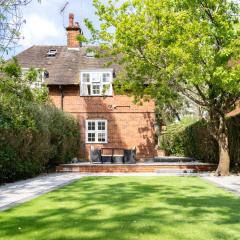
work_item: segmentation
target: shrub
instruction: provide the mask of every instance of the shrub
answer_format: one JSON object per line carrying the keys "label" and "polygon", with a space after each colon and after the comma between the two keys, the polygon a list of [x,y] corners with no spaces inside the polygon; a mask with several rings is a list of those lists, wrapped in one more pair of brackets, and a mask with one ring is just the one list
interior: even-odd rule
{"label": "shrub", "polygon": [[231,166],[235,168],[240,168],[240,115],[237,116],[232,118],[229,118],[228,120],[229,138],[230,152],[231,162]]}
{"label": "shrub", "polygon": [[49,164],[52,166],[62,163],[69,162],[72,158],[77,157],[79,153],[80,137],[80,132],[78,123],[73,118],[73,117],[68,114],[58,110],[58,109],[52,107],[48,108],[48,112],[50,117],[49,121],[50,141],[51,149],[52,149],[50,158],[49,159]]}
{"label": "shrub", "polygon": [[[73,158],[78,156],[79,150],[79,141],[80,135],[78,122],[71,116],[54,107],[49,101],[46,88],[32,90],[29,83],[33,83],[33,79],[29,82],[26,79],[22,80],[21,75],[21,70],[15,62],[1,67],[2,73],[0,80],[0,182],[7,182],[34,176],[45,171],[50,166],[54,166],[57,164],[67,162]],[[29,74],[29,76],[33,76],[37,74]]]}
{"label": "shrub", "polygon": [[31,177],[43,172],[49,167],[53,167],[60,163],[65,163],[70,161],[73,157],[77,157],[79,152],[79,125],[75,119],[52,106],[32,106],[32,113],[31,120],[34,125],[34,129],[19,129],[15,128],[9,129],[1,129],[0,134],[0,182],[14,181],[15,180]]}
{"label": "shrub", "polygon": [[[203,120],[199,121],[188,119],[187,121],[186,119],[178,123],[170,124],[167,128],[166,133],[163,134],[160,139],[160,148],[164,149],[169,154],[179,156],[186,156],[195,158],[201,160],[205,162],[218,163],[218,159],[219,154],[218,145],[214,138],[210,134],[206,124]],[[240,116],[235,117],[228,119],[229,139],[229,143],[231,162],[231,167],[240,167]]]}
{"label": "shrub", "polygon": [[185,118],[180,122],[168,125],[166,132],[160,137],[160,148],[164,149],[168,154],[178,156],[185,156],[194,158],[206,162],[211,162],[216,163],[218,160],[218,149],[217,144],[213,137],[210,134],[204,121],[197,121],[197,119],[191,118]]}

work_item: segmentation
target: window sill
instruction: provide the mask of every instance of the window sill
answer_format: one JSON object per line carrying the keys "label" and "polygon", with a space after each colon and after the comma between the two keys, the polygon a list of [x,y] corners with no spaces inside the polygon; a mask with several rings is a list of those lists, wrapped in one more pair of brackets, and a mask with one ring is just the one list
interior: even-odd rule
{"label": "window sill", "polygon": [[86,142],[86,144],[108,144],[108,142]]}

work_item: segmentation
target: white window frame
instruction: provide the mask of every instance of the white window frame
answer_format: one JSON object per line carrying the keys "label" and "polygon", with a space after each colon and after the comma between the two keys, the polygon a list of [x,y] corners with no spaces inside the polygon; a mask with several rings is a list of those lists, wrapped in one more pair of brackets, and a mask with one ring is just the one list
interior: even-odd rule
{"label": "white window frame", "polygon": [[[85,123],[85,137],[86,143],[93,144],[104,144],[108,143],[108,121],[103,119],[89,119],[85,121],[86,125]],[[105,140],[104,142],[98,141],[98,134],[100,133],[104,133],[105,135]],[[91,133],[95,133],[95,141],[88,141],[88,134]],[[95,124],[95,130],[88,130],[88,123],[90,122],[94,122]],[[100,122],[104,122],[105,124],[105,130],[98,130],[98,123]]]}
{"label": "white window frame", "polygon": [[[113,94],[113,89],[112,85],[113,79],[113,69],[100,69],[96,70],[84,70],[80,72],[80,96],[112,96]],[[94,93],[93,89],[93,85],[98,85],[100,88],[100,93]],[[85,74],[89,74],[90,81],[88,82],[83,82],[83,75]],[[90,95],[87,94],[82,91],[87,88],[82,86],[90,85]],[[103,82],[103,75],[105,74],[109,74],[109,81],[107,82]],[[110,89],[108,89],[107,93],[105,92],[104,91],[105,86],[107,86],[108,84]],[[99,81],[94,80],[94,76],[97,76],[95,75],[99,75]]]}
{"label": "white window frame", "polygon": [[[42,86],[44,82],[44,70],[40,70],[39,68],[35,68],[36,71],[38,71],[38,75],[36,80],[35,82],[30,84],[30,88],[33,89],[40,88],[38,89],[42,88]],[[22,74],[23,78],[24,76],[30,69],[31,68],[22,68]]]}

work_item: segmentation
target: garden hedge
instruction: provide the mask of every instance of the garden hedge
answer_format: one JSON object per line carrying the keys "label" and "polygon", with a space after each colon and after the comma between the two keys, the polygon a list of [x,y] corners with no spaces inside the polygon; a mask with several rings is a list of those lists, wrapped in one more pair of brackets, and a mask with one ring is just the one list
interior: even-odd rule
{"label": "garden hedge", "polygon": [[231,165],[231,166],[235,168],[240,168],[240,115],[228,119],[229,138],[230,149]]}
{"label": "garden hedge", "polygon": [[0,134],[0,182],[8,182],[35,176],[48,170],[48,168],[56,166],[57,164],[69,162],[73,157],[78,157],[79,151],[79,125],[72,117],[52,106],[41,106],[43,107],[36,106],[32,107],[33,115],[31,116],[34,123],[35,121],[35,129],[13,129],[1,129]]}
{"label": "garden hedge", "polygon": [[[166,151],[170,155],[191,157],[200,160],[204,162],[218,163],[219,152],[218,151],[218,145],[214,138],[210,134],[207,127],[206,122],[202,121],[198,121],[191,119],[184,119],[180,122],[171,124],[167,127],[167,131],[160,136],[160,148]],[[240,116],[228,119],[229,135],[230,150],[231,160],[231,167],[237,167],[240,163]]]}
{"label": "garden hedge", "polygon": [[0,183],[13,181],[21,179],[29,178],[41,173],[58,164],[69,162],[73,157],[78,157],[80,136],[79,125],[77,121],[71,116],[56,108],[49,99],[47,87],[37,88],[32,88],[31,85],[36,80],[37,74],[36,70],[32,69],[27,73],[27,76],[22,74],[21,68],[15,59],[13,61],[0,65]]}

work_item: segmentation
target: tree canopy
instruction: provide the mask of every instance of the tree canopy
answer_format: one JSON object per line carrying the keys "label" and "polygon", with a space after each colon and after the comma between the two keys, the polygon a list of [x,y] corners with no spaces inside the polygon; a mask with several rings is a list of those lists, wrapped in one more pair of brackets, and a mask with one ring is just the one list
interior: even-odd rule
{"label": "tree canopy", "polygon": [[183,97],[191,100],[206,111],[206,116],[211,126],[211,132],[219,142],[220,156],[220,164],[217,172],[221,175],[229,174],[229,161],[227,135],[227,128],[224,115],[232,109],[240,98],[240,69],[239,60],[240,52],[239,17],[239,4],[228,0],[128,0],[122,3],[118,1],[108,1],[107,5],[98,0],[94,0],[94,6],[101,22],[100,29],[95,29],[89,20],[84,21],[92,33],[91,42],[99,42],[105,54],[115,56],[115,60],[123,66],[124,71],[118,78],[118,85],[121,90],[131,92],[137,99],[154,98],[163,105],[167,106]]}
{"label": "tree canopy", "polygon": [[[2,58],[4,54],[5,53],[9,51],[14,45],[16,45],[20,38],[20,32],[22,24],[26,22],[22,15],[21,8],[25,6],[31,2],[33,0],[0,0],[0,58]],[[40,2],[40,0],[36,1]]]}

